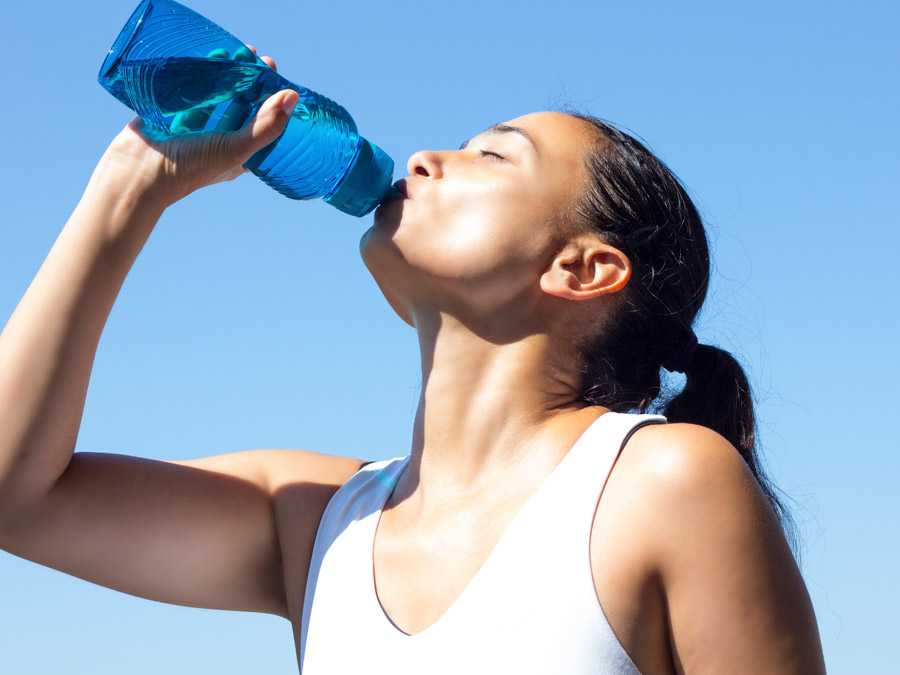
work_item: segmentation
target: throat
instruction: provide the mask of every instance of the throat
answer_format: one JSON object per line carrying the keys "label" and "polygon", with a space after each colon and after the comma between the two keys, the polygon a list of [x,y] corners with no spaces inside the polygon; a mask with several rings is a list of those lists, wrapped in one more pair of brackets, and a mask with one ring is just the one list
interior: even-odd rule
{"label": "throat", "polygon": [[501,346],[487,345],[480,341],[474,348],[469,344],[453,344],[434,349],[430,359],[423,359],[423,385],[416,417],[412,447],[413,469],[421,469],[420,480],[435,478],[442,482],[477,487],[480,479],[519,463],[545,429],[553,426],[556,419],[587,407],[578,397],[568,377],[548,366],[543,346],[525,343]]}

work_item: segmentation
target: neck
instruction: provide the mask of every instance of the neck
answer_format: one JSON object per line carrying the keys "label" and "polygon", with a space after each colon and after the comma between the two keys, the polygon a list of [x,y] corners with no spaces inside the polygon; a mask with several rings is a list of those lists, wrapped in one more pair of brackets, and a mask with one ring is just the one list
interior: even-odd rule
{"label": "neck", "polygon": [[422,355],[423,386],[416,418],[410,467],[406,477],[406,490],[430,490],[434,493],[461,493],[477,491],[496,482],[498,475],[524,470],[550,471],[597,412],[586,411],[584,423],[571,424],[572,414],[587,408],[577,397],[577,379],[570,370],[553,364],[574,363],[572,359],[554,349],[550,337],[544,334],[529,335],[506,344],[498,344],[473,333],[451,318],[441,316],[439,329],[418,328]]}

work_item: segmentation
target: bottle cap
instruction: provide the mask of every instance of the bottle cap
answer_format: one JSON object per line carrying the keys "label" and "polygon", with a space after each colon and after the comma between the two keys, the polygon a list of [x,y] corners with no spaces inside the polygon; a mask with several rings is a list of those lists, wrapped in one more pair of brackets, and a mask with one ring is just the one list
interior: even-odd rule
{"label": "bottle cap", "polygon": [[361,137],[357,155],[348,172],[333,194],[323,200],[343,212],[361,218],[376,208],[391,192],[394,163],[390,156],[380,148]]}

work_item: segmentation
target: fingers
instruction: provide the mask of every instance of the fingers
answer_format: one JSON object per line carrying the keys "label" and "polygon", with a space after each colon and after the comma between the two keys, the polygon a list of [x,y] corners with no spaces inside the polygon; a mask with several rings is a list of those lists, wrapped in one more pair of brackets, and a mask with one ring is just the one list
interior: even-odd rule
{"label": "fingers", "polygon": [[[177,135],[205,130],[210,119],[215,109],[215,104],[179,112],[175,116],[169,126],[171,133]],[[232,58],[228,50],[223,48],[215,48],[206,55],[206,59],[228,60]],[[242,60],[255,60],[254,54],[245,48],[239,57],[238,53],[242,50],[235,53],[234,60]],[[229,127],[220,129],[224,131],[232,130],[240,127],[233,124]],[[213,71],[210,71],[209,77],[214,77]]]}
{"label": "fingers", "polygon": [[[268,56],[258,57],[271,68],[277,70],[275,62],[273,58]],[[254,54],[257,54],[257,49],[253,46],[248,44],[246,47],[249,50]]]}
{"label": "fingers", "polygon": [[181,134],[190,132],[203,130],[211,116],[212,110],[211,106],[203,108],[197,108],[184,112],[177,113],[170,125],[170,131],[174,134]]}
{"label": "fingers", "polygon": [[278,138],[287,124],[294,109],[299,101],[299,94],[292,90],[284,90],[273,95],[262,105],[257,114],[245,128],[233,135],[236,143],[240,145],[245,152],[249,152],[248,157]]}
{"label": "fingers", "polygon": [[244,46],[236,50],[232,58],[234,61],[255,62],[257,59],[255,51],[248,46]]}
{"label": "fingers", "polygon": [[250,105],[245,101],[237,99],[231,102],[224,111],[215,126],[216,131],[224,132],[235,131],[241,128],[250,116],[251,110]]}
{"label": "fingers", "polygon": [[[179,135],[186,133],[213,129],[222,132],[235,131],[241,128],[250,116],[253,103],[240,96],[236,96],[216,117],[215,125],[210,126],[210,120],[217,109],[215,105],[194,108],[177,113],[169,125],[172,134]],[[251,44],[236,49],[232,55],[227,49],[221,48],[214,49],[206,55],[207,59],[229,60],[247,63],[258,63],[260,60],[268,66],[274,68],[274,61],[269,57],[257,58],[255,49]]]}
{"label": "fingers", "polygon": [[[217,131],[234,131],[240,129],[247,120],[251,112],[251,102],[239,95],[230,103],[222,114],[215,127]],[[268,57],[257,58],[255,48],[249,44],[236,50],[231,58],[236,61],[256,63],[260,60],[268,66],[274,69],[274,60]]]}

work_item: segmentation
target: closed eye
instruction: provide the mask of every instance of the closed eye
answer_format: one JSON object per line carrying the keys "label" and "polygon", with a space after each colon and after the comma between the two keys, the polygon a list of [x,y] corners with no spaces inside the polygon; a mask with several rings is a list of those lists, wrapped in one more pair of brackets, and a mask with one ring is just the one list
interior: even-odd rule
{"label": "closed eye", "polygon": [[479,150],[479,157],[492,157],[496,159],[503,160],[507,159],[505,157],[495,152],[487,150]]}

